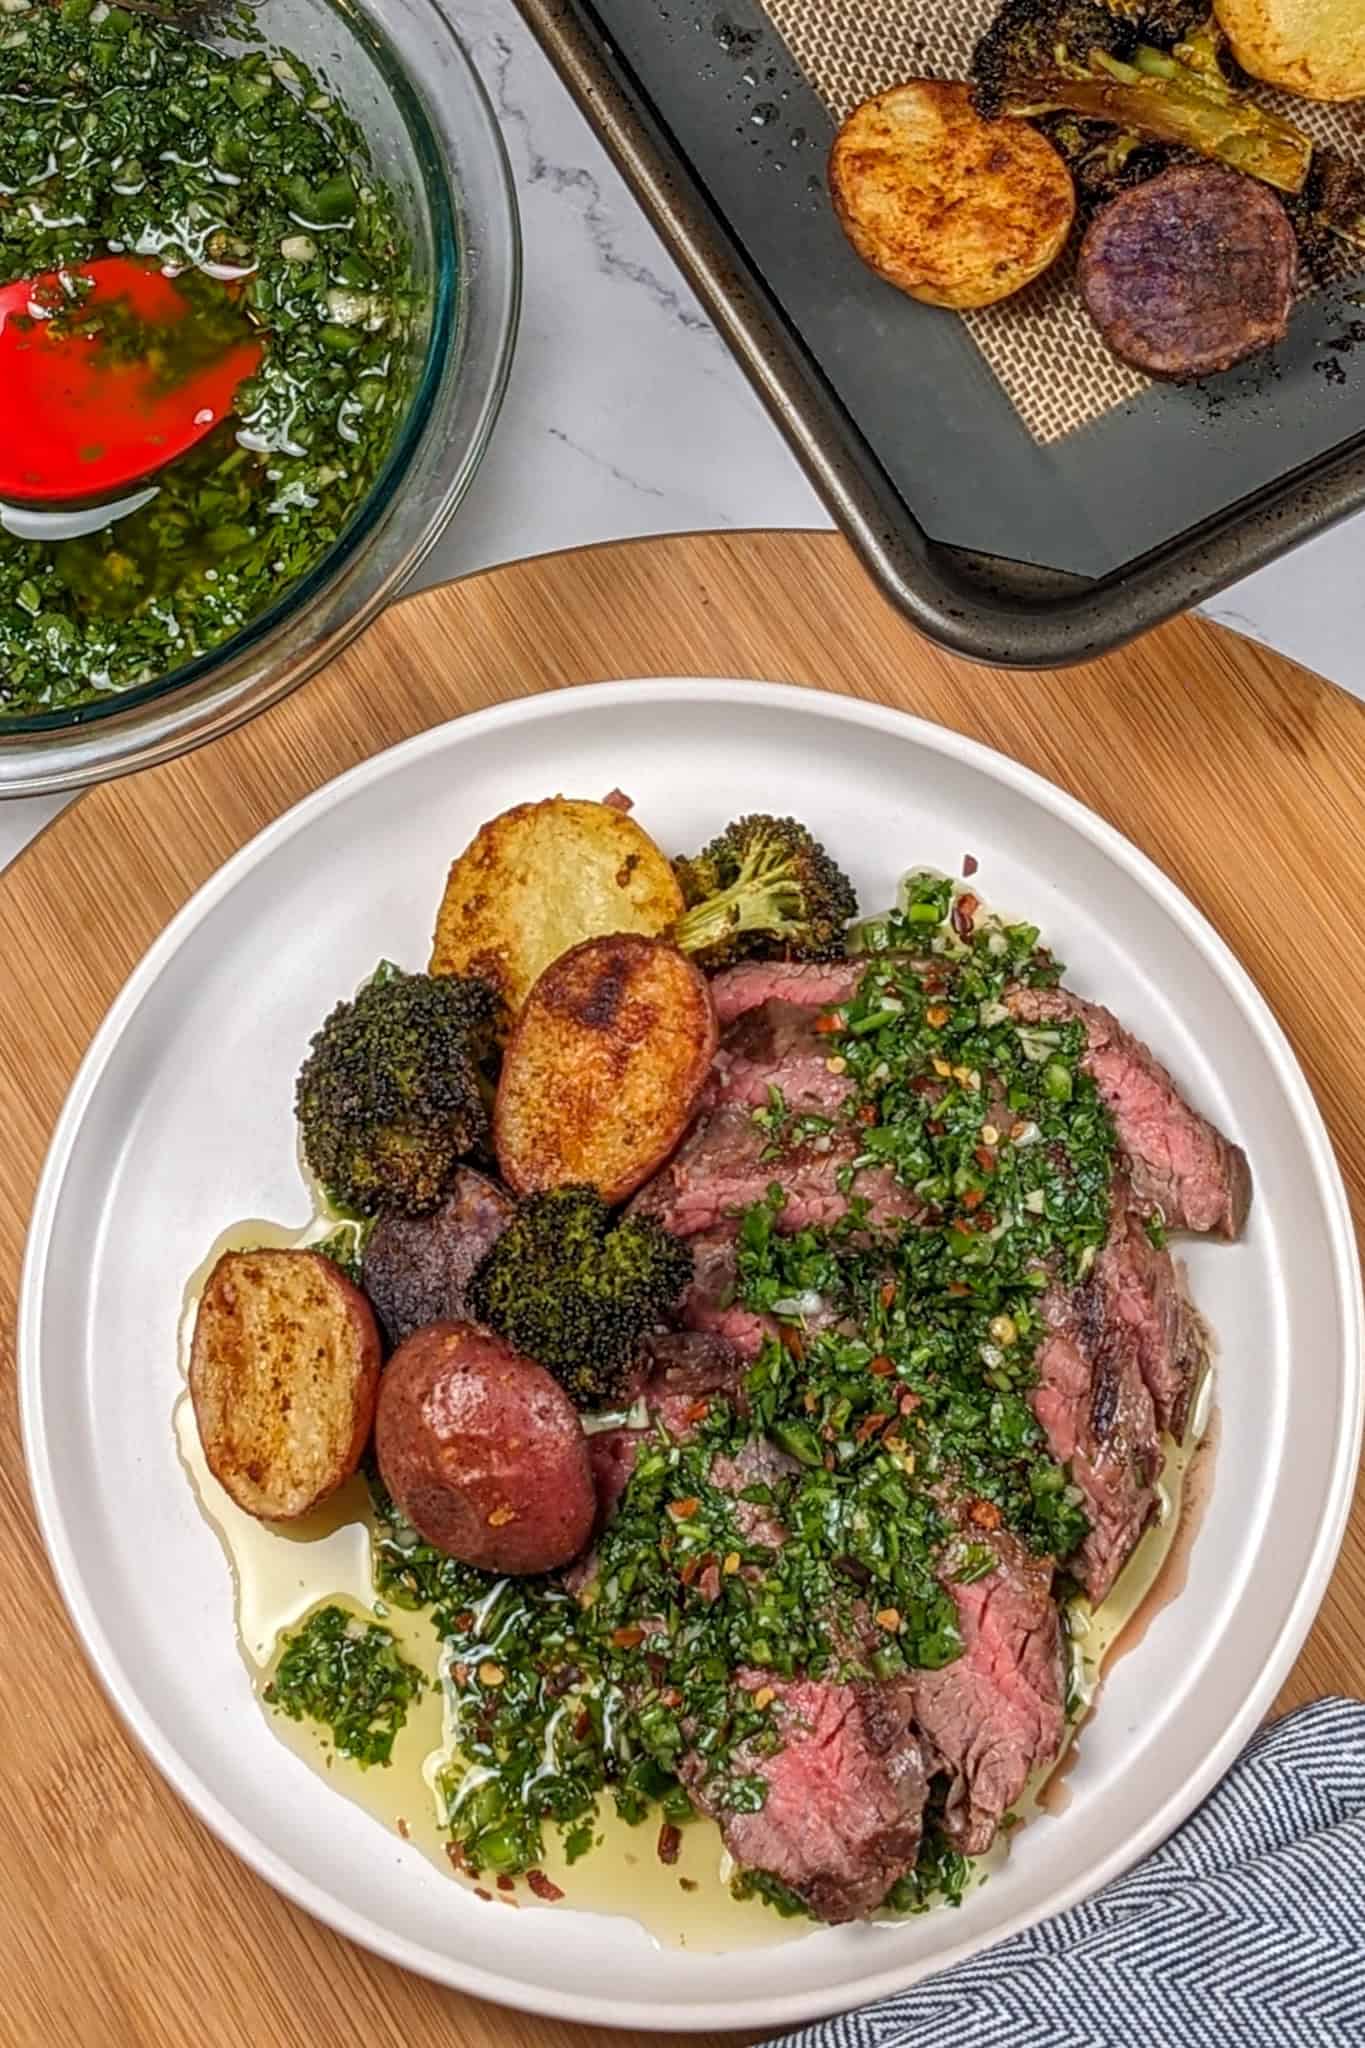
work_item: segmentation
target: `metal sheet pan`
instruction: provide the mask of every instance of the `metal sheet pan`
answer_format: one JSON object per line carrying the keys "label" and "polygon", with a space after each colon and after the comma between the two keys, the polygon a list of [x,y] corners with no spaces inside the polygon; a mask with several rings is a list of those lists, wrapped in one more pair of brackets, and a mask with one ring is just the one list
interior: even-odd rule
{"label": "metal sheet pan", "polygon": [[[1056,666],[1098,654],[1206,597],[1365,503],[1365,361],[1351,355],[1322,376],[1324,351],[1343,318],[1341,302],[1309,301],[1274,363],[1220,379],[1215,394],[1159,386],[1083,431],[1044,447],[1029,437],[959,321],[896,295],[862,268],[844,241],[824,194],[823,169],[834,121],[755,0],[730,0],[723,12],[673,0],[517,0],[518,6],[656,223],[838,521],[892,600],[932,639],[975,660],[1009,667]],[[757,90],[784,108],[780,134],[761,138],[744,115],[744,93],[715,61],[717,23],[741,28]]]}

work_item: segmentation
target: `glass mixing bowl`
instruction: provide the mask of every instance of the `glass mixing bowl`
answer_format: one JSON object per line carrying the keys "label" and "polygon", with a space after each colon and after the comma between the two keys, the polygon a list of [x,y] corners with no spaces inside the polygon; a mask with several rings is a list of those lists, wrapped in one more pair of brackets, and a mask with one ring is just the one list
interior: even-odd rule
{"label": "glass mixing bowl", "polygon": [[[156,680],[72,711],[0,717],[0,797],[62,791],[165,760],[237,725],[290,691],[335,655],[401,587],[434,544],[470,484],[491,434],[509,374],[520,299],[520,233],[511,174],[493,111],[469,58],[435,0],[384,0],[382,18],[354,0],[258,0],[251,19],[268,44],[293,50],[323,76],[364,134],[376,168],[394,192],[410,234],[414,271],[426,308],[414,327],[408,371],[414,396],[381,473],[327,556],[232,639]],[[252,47],[206,18],[194,31],[225,50]]]}

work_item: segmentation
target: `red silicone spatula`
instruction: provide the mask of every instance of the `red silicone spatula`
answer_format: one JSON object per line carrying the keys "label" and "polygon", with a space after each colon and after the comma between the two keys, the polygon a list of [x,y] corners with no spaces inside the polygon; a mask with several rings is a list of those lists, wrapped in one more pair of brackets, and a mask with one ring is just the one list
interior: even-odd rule
{"label": "red silicone spatula", "polygon": [[[232,410],[237,389],[261,364],[263,348],[242,322],[240,340],[229,334],[221,351],[177,375],[166,367],[176,359],[174,329],[196,313],[173,279],[131,257],[107,257],[73,267],[67,274],[79,289],[74,303],[55,273],[0,287],[0,500],[39,508],[104,498],[143,480],[191,448]],[[55,309],[74,309],[76,318],[51,317]],[[103,308],[111,312],[107,330],[96,317]]]}

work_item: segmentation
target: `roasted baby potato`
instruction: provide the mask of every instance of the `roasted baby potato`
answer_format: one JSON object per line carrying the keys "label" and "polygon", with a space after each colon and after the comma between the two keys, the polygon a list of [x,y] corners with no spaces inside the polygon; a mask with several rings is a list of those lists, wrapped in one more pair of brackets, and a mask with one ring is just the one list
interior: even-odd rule
{"label": "roasted baby potato", "polygon": [[966,85],[914,80],[863,103],[846,119],[835,138],[828,169],[835,210],[858,255],[885,279],[919,301],[960,310],[985,306],[1010,296],[1047,269],[1062,251],[1075,215],[1075,194],[1069,170],[1053,146],[1023,119],[984,120],[973,110]]}
{"label": "roasted baby potato", "polygon": [[551,961],[588,938],[612,932],[663,933],[682,915],[683,899],[668,859],[635,821],[614,805],[558,797],[516,807],[487,822],[452,866],[438,915],[430,972],[475,975],[497,987],[513,1015],[521,1007],[538,975]]}
{"label": "roasted baby potato", "polygon": [[705,978],[677,949],[663,941],[636,934],[617,934],[588,940],[552,963],[536,982],[521,1012],[506,1051],[494,1109],[494,1140],[499,1166],[508,1186],[523,1194],[571,1184],[592,1186],[613,1205],[638,1188],[674,1149],[691,1120],[718,1042],[714,1008]]}
{"label": "roasted baby potato", "polygon": [[357,1469],[373,1424],[380,1372],[381,1344],[374,1316],[365,1298],[330,1259],[305,1249],[228,1252],[216,1262],[201,1296],[192,1343],[189,1383],[196,1420],[208,1467],[239,1507],[262,1520],[293,1520],[315,1508]]}
{"label": "roasted baby potato", "polygon": [[449,1555],[485,1571],[519,1574],[547,1571],[566,1564],[587,1546],[597,1512],[585,1433],[569,1396],[550,1374],[484,1328],[443,1320],[418,1331],[398,1349],[383,1376],[375,1428],[375,1449],[381,1477],[398,1507],[424,1539]]}
{"label": "roasted baby potato", "polygon": [[1365,13],[1358,0],[1215,0],[1215,13],[1238,63],[1252,76],[1298,96],[1325,101],[1348,101],[1365,97]]}

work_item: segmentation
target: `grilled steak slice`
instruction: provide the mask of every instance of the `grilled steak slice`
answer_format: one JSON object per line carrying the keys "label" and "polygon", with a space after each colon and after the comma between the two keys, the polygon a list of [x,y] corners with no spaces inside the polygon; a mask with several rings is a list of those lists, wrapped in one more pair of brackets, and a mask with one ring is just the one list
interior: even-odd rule
{"label": "grilled steak slice", "polygon": [[887,1168],[870,1167],[855,1174],[849,1194],[838,1187],[840,1170],[856,1157],[856,1139],[851,1135],[833,1134],[785,1149],[780,1158],[768,1157],[768,1138],[745,1111],[724,1107],[701,1119],[670,1161],[635,1197],[631,1209],[653,1214],[676,1236],[690,1237],[708,1233],[767,1195],[769,1187],[778,1180],[788,1196],[776,1227],[792,1233],[809,1225],[828,1226],[846,1214],[852,1195],[864,1197],[872,1223],[889,1224],[916,1214],[916,1199]]}
{"label": "grilled steak slice", "polygon": [[1030,1400],[1055,1458],[1069,1466],[1072,1482],[1080,1489],[1091,1528],[1071,1564],[1089,1596],[1097,1603],[1104,1598],[1148,1523],[1155,1505],[1154,1483],[1161,1467],[1161,1451],[1151,1399],[1141,1374],[1135,1330],[1118,1313],[1098,1269],[1076,1290],[1051,1289],[1043,1300],[1043,1313],[1049,1327],[1036,1356],[1038,1379]]}
{"label": "grilled steak slice", "polygon": [[756,1359],[767,1337],[778,1328],[772,1318],[753,1312],[736,1302],[736,1246],[732,1224],[694,1237],[694,1278],[682,1304],[681,1317],[686,1330],[729,1345],[743,1361]]}
{"label": "grilled steak slice", "polygon": [[951,1781],[943,1827],[955,1846],[965,1854],[982,1854],[993,1841],[999,1822],[1021,1794],[1032,1770],[1057,1758],[1064,1734],[1066,1686],[1058,1611],[1051,1596],[1052,1562],[1032,1556],[1007,1533],[990,1538],[1000,1561],[995,1571],[971,1584],[949,1583],[964,1643],[963,1656],[943,1669],[909,1674],[914,1711],[930,1772],[946,1771]]}
{"label": "grilled steak slice", "polygon": [[744,1370],[744,1359],[739,1349],[722,1335],[708,1330],[689,1329],[661,1332],[645,1337],[642,1360],[651,1375],[650,1385],[695,1397],[714,1392],[734,1393]]}
{"label": "grilled steak slice", "polygon": [[461,1167],[447,1198],[433,1214],[414,1218],[396,1214],[383,1216],[374,1226],[362,1258],[362,1284],[378,1316],[389,1346],[395,1349],[419,1328],[438,1320],[467,1320],[466,1289],[473,1273],[515,1214],[515,1203],[501,1188],[470,1167]]}
{"label": "grilled steak slice", "polygon": [[1178,1440],[1183,1439],[1191,1401],[1206,1362],[1207,1340],[1201,1320],[1187,1296],[1169,1251],[1153,1245],[1141,1218],[1127,1202],[1125,1182],[1116,1193],[1113,1231],[1097,1263],[1112,1313],[1133,1326],[1140,1368],[1154,1407],[1157,1424]]}
{"label": "grilled steak slice", "polygon": [[782,962],[746,961],[715,974],[709,981],[718,1021],[722,1030],[748,1010],[774,999],[821,1010],[849,999],[859,987],[868,962],[863,958],[822,962]]}
{"label": "grilled steak slice", "polygon": [[[770,1694],[769,1709],[783,1745],[773,1756],[754,1756],[738,1748],[719,1777],[711,1775],[708,1760],[694,1753],[682,1760],[681,1775],[699,1808],[719,1821],[727,1848],[741,1867],[770,1875],[799,1896],[819,1919],[840,1924],[874,1912],[895,1882],[913,1866],[918,1850],[926,1788],[925,1762],[915,1730],[910,1682],[847,1685],[813,1680],[786,1680],[750,1670],[739,1681],[749,1693]],[[726,1784],[735,1776],[762,1778],[767,1789],[763,1805],[753,1813],[731,1812],[726,1803]]]}
{"label": "grilled steak slice", "polygon": [[845,1074],[829,1071],[830,1038],[817,1029],[822,1013],[817,1009],[775,998],[746,1010],[723,1034],[701,1102],[704,1110],[726,1105],[750,1108],[766,1106],[773,1088],[778,1089],[791,1112],[835,1116],[853,1091],[854,1084]]}
{"label": "grilled steak slice", "polygon": [[1159,1209],[1166,1226],[1235,1239],[1241,1233],[1251,1198],[1251,1177],[1245,1153],[1184,1101],[1172,1078],[1151,1052],[1106,1010],[1063,989],[1015,989],[1006,1000],[1018,1021],[1043,1025],[1078,1020],[1085,1026],[1088,1044],[1082,1060],[1112,1116],[1138,1202],[1148,1211]]}

